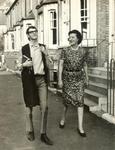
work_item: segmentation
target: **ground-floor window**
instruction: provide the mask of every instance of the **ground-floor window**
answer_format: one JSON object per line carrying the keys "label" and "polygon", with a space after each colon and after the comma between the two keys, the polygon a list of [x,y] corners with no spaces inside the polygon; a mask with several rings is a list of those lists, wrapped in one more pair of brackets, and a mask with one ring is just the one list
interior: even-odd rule
{"label": "ground-floor window", "polygon": [[11,34],[11,44],[13,50],[14,48],[14,34]]}

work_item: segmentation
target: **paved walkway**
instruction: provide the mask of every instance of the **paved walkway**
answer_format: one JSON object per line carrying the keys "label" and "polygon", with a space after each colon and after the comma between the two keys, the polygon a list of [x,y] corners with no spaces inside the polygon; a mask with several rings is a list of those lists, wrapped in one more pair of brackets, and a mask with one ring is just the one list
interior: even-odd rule
{"label": "paved walkway", "polygon": [[115,125],[111,124],[110,124],[104,120],[85,110],[84,121],[84,127],[86,131],[87,135],[87,138],[83,138],[79,136],[76,129],[77,127],[77,117],[76,110],[71,107],[68,111],[66,125],[64,129],[59,129],[58,124],[60,119],[62,107],[61,100],[63,99],[58,95],[49,92],[49,106],[48,129],[48,134],[50,138],[54,141],[54,145],[52,146],[48,146],[42,143],[41,142],[39,138],[40,135],[39,130],[39,123],[40,117],[39,108],[35,108],[34,113],[34,118],[35,136],[36,138],[34,142],[30,142],[26,139],[25,134],[25,113],[23,101],[22,91],[20,78],[10,73],[4,72],[0,73],[0,150],[114,150],[115,148]]}

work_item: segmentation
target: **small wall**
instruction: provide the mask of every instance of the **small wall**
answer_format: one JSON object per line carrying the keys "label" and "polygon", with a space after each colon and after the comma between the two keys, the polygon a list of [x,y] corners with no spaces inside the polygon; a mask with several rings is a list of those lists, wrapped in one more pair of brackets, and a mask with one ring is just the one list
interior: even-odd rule
{"label": "small wall", "polygon": [[19,57],[19,53],[17,52],[8,52],[3,55],[5,55],[5,59],[6,67],[13,70],[16,70],[16,61]]}

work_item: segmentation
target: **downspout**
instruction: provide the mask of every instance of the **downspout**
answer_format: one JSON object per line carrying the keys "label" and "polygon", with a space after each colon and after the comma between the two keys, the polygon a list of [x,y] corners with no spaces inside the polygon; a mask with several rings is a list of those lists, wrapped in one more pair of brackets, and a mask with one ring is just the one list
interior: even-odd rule
{"label": "downspout", "polygon": [[26,4],[27,6],[27,1],[25,0],[25,16],[26,18],[26,13],[27,9]]}
{"label": "downspout", "polygon": [[60,39],[59,41],[60,37],[59,39],[60,35],[60,31],[59,33],[60,27],[59,29],[60,22],[59,17],[60,13],[59,12],[60,12],[59,8],[60,10],[59,3],[60,3],[59,0],[58,0],[58,47],[60,44]]}
{"label": "downspout", "polygon": [[69,0],[69,32],[71,29],[71,0]]}
{"label": "downspout", "polygon": [[43,21],[43,44],[45,44],[44,41],[45,43],[44,38],[45,35],[44,34],[44,28],[45,30],[44,25],[45,27],[44,22],[44,17],[45,19],[44,14],[45,16],[44,11],[44,6],[43,9],[43,19],[42,17]]}

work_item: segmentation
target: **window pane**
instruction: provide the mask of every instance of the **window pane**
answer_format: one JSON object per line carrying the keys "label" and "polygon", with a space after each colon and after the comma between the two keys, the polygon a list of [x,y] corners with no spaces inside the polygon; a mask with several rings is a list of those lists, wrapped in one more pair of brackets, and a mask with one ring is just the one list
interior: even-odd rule
{"label": "window pane", "polygon": [[84,0],[81,0],[81,9],[85,8],[84,7]]}
{"label": "window pane", "polygon": [[87,16],[87,10],[85,10],[85,16]]}
{"label": "window pane", "polygon": [[50,21],[50,26],[51,30],[53,27],[53,23],[54,22]]}
{"label": "window pane", "polygon": [[87,29],[87,22],[83,22],[81,23],[82,29]]}
{"label": "window pane", "polygon": [[85,8],[87,8],[87,0],[85,0]]}
{"label": "window pane", "polygon": [[84,10],[81,10],[81,16],[84,16]]}
{"label": "window pane", "polygon": [[53,12],[50,12],[50,18],[52,21],[53,16]]}
{"label": "window pane", "polygon": [[84,18],[81,18],[81,21],[84,21]]}
{"label": "window pane", "polygon": [[14,49],[14,36],[15,35],[11,34],[11,38],[12,44],[12,49]]}
{"label": "window pane", "polygon": [[54,27],[56,27],[56,20],[54,20]]}
{"label": "window pane", "polygon": [[89,20],[87,19],[89,18],[85,18],[85,21]]}
{"label": "window pane", "polygon": [[57,17],[56,10],[51,10],[50,13],[50,25],[51,39],[52,39],[51,43],[53,44],[57,44]]}
{"label": "window pane", "polygon": [[54,12],[54,19],[56,19],[56,12]]}
{"label": "window pane", "polygon": [[56,29],[53,29],[53,44],[56,44],[57,42],[57,34]]}

